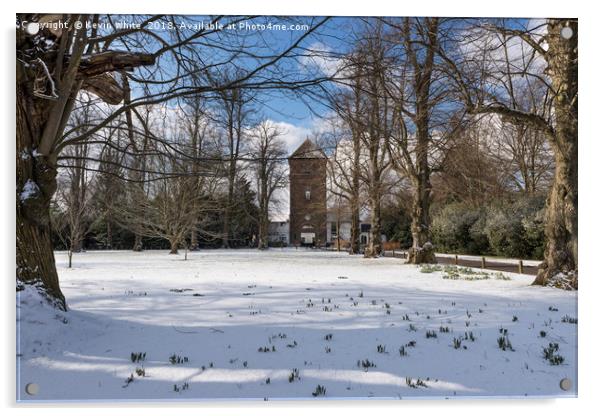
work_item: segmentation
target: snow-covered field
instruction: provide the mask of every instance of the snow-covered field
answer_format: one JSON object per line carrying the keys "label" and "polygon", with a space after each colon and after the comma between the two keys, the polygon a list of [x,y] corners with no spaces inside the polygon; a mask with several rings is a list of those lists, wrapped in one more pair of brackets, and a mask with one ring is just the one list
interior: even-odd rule
{"label": "snow-covered field", "polygon": [[[187,258],[162,252],[90,252],[74,255],[74,267],[67,270],[65,253],[56,253],[60,277],[70,310],[63,314],[42,303],[32,288],[18,293],[18,394],[20,400],[124,400],[234,398],[313,398],[323,385],[326,397],[385,398],[493,396],[576,396],[577,326],[570,318],[577,318],[577,292],[529,286],[532,277],[505,273],[513,280],[503,280],[493,273],[484,280],[470,280],[476,275],[460,275],[460,279],[446,279],[443,271],[424,273],[396,258],[365,259],[345,253],[274,249],[266,252],[243,250],[192,252]],[[553,366],[542,351],[553,342],[559,346],[550,356],[563,356],[563,362]],[[27,383],[37,383],[40,392],[32,397],[24,393]],[[574,383],[569,391],[560,390],[559,383],[565,377]],[[509,340],[511,347],[499,348]]]}

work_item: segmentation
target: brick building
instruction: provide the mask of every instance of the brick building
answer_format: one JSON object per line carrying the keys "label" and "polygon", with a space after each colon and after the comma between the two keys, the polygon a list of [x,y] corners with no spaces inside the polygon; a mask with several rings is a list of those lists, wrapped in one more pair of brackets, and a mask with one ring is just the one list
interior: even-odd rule
{"label": "brick building", "polygon": [[327,241],[327,199],[326,190],[327,158],[323,151],[316,146],[311,140],[307,139],[301,145],[289,158],[290,206],[290,245],[324,245]]}

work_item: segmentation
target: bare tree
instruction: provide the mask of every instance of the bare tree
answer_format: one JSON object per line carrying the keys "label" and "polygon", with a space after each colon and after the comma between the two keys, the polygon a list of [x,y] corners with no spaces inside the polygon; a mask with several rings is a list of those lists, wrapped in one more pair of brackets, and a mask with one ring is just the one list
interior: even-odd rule
{"label": "bare tree", "polygon": [[[487,114],[482,116],[481,121],[492,125],[484,142],[486,149],[495,161],[497,168],[511,186],[528,195],[532,195],[539,191],[548,189],[553,177],[554,163],[554,156],[550,145],[541,129],[534,128],[527,123],[502,121],[497,114]],[[537,111],[537,107],[546,107],[548,98],[546,93],[547,87],[540,82],[531,82],[529,83],[519,83],[513,86],[519,107]]]}
{"label": "bare tree", "polygon": [[[267,52],[246,49],[245,35],[238,39],[222,30],[227,25],[245,21],[250,17],[210,17],[211,25],[199,25],[199,19],[192,16],[132,16],[132,28],[117,28],[110,16],[90,15],[53,15],[23,14],[17,16],[18,25],[16,39],[17,65],[16,89],[17,135],[16,157],[17,173],[17,283],[37,283],[60,309],[67,307],[58,281],[50,233],[50,202],[56,188],[57,161],[63,150],[70,145],[98,139],[99,130],[122,123],[122,115],[144,105],[160,104],[181,97],[203,93],[208,100],[215,92],[244,87],[257,89],[298,87],[323,81],[314,79],[300,79],[299,74],[289,75],[270,70],[283,59],[294,58],[291,53],[328,19],[322,18],[307,22],[309,29],[282,47],[266,40]],[[66,129],[69,118],[82,90],[91,91],[107,104],[105,114],[80,134],[72,129]],[[235,79],[218,85],[204,81],[201,86],[189,82],[193,75],[205,75],[209,68],[215,70],[237,62],[246,69]],[[153,85],[148,94],[131,95],[129,104],[124,101],[126,85],[111,74],[125,70],[132,71],[127,78],[138,85]],[[175,30],[156,32],[151,29],[157,22],[171,25]],[[99,31],[97,25],[90,25],[102,21],[113,28]],[[195,24],[179,26],[175,19]],[[203,62],[203,68],[194,67],[190,62]],[[144,134],[161,143],[150,131]],[[117,44],[124,50],[112,49]],[[61,21],[63,25],[47,25]]]}
{"label": "bare tree", "polygon": [[[200,191],[204,189],[206,178],[202,173],[207,163],[202,161],[202,157],[208,155],[211,149],[216,150],[214,144],[209,136],[213,134],[210,119],[205,112],[207,111],[201,96],[194,96],[184,100],[184,105],[181,106],[182,116],[181,122],[184,128],[184,132],[190,139],[190,154],[192,159],[190,162],[191,167],[190,171],[192,175],[196,180],[195,188]],[[197,219],[192,226],[190,232],[190,250],[197,250],[199,247],[198,237],[201,225],[201,211],[199,206],[195,205],[188,209],[196,211]]]}
{"label": "bare tree", "polygon": [[[138,211],[138,215],[133,218],[144,219],[144,202],[146,199],[146,191],[145,187],[147,162],[147,153],[150,143],[149,126],[150,122],[151,106],[146,106],[138,109],[134,108],[127,108],[125,112],[125,122],[127,130],[127,135],[132,153],[129,158],[132,168],[128,173],[132,180],[128,185],[128,189],[130,193],[130,208]],[[126,72],[122,71],[121,76],[123,84],[124,106],[130,106],[132,100],[130,83]],[[143,250],[143,245],[142,241],[143,235],[136,230],[132,250],[138,252]],[[136,121],[143,126],[144,134],[138,134],[133,123]],[[134,231],[140,227],[133,226]],[[134,113],[137,117],[134,121]]]}
{"label": "bare tree", "polygon": [[[70,259],[69,263],[71,267],[71,253],[83,250],[83,240],[90,224],[90,214],[92,195],[91,185],[94,179],[92,174],[87,169],[92,151],[90,143],[82,143],[66,149],[64,157],[68,158],[73,161],[72,165],[62,170],[59,176],[59,190],[56,194],[59,205],[64,209],[69,231],[67,239],[69,245]],[[78,126],[85,125],[89,122],[89,106],[84,106],[82,110],[75,113],[73,119],[74,124]]]}
{"label": "bare tree", "polygon": [[[124,206],[126,199],[126,187],[127,183],[121,178],[124,176],[124,155],[116,149],[109,145],[105,144],[100,147],[99,152],[98,171],[96,176],[94,193],[93,197],[93,204],[95,211],[99,214],[96,223],[105,222],[105,232],[98,234],[96,238],[108,249],[113,249],[113,239],[114,227],[118,222],[118,215],[120,208]],[[123,139],[121,136],[123,132],[119,130],[108,129],[104,132],[109,136],[116,135],[115,144],[118,149]]]}
{"label": "bare tree", "polygon": [[[227,194],[226,204],[223,210],[223,226],[222,247],[226,248],[230,247],[231,230],[230,232],[231,213],[234,203],[234,188],[240,166],[240,153],[245,150],[245,134],[250,122],[249,118],[252,110],[250,103],[253,98],[248,91],[241,88],[233,88],[235,89],[220,91],[217,109],[219,114],[217,119],[224,132],[225,140],[226,155],[227,159],[225,163]],[[224,74],[225,79],[220,82],[229,82],[237,77],[228,74]]]}
{"label": "bare tree", "polygon": [[394,168],[403,175],[409,178],[412,185],[413,200],[411,211],[412,222],[411,226],[412,246],[408,251],[408,264],[436,263],[434,247],[431,241],[431,224],[430,209],[432,197],[431,175],[437,162],[435,155],[441,146],[444,133],[437,123],[435,114],[438,107],[445,98],[446,92],[437,69],[436,57],[439,40],[439,18],[405,18],[400,22],[390,20],[389,24],[393,29],[392,37],[398,38],[401,48],[398,72],[388,91],[396,102],[395,112],[396,116],[394,134],[389,136],[388,146]]}
{"label": "bare tree", "polygon": [[92,182],[91,175],[85,169],[87,162],[85,157],[89,150],[87,144],[70,147],[71,155],[76,158],[74,166],[63,171],[58,180],[59,188],[54,197],[55,212],[51,219],[52,227],[55,233],[66,247],[68,252],[68,268],[72,267],[73,253],[83,251],[83,241],[93,222],[91,217],[92,197]]}
{"label": "bare tree", "polygon": [[140,188],[138,182],[134,183],[134,196],[138,198],[135,204],[129,203],[121,207],[119,215],[121,223],[140,237],[164,238],[170,242],[170,254],[177,254],[180,247],[190,248],[187,236],[197,235],[201,214],[207,210],[216,210],[222,208],[208,202],[207,195],[214,193],[218,182],[222,176],[220,172],[222,160],[216,146],[211,144],[197,104],[197,100],[191,99],[179,107],[167,108],[156,108],[147,112],[144,125],[147,130],[170,142],[170,150],[156,151],[154,142],[150,142],[149,153],[144,155],[144,164],[146,170],[142,172],[146,177],[144,188]]}
{"label": "bare tree", "polygon": [[[540,131],[545,135],[554,154],[554,178],[547,202],[545,234],[547,241],[544,260],[541,264],[535,284],[552,284],[577,288],[577,153],[578,95],[577,91],[578,51],[577,47],[578,33],[577,21],[572,19],[549,19],[544,23],[532,25],[528,22],[522,27],[502,21],[480,21],[469,30],[464,30],[445,47],[440,48],[440,53],[448,63],[449,69],[455,80],[459,94],[472,114],[497,114],[506,122]],[[545,86],[546,99],[543,105],[526,107],[518,98],[515,84],[539,82]],[[520,51],[517,57],[511,53],[516,50]]]}
{"label": "bare tree", "polygon": [[368,32],[359,42],[356,49],[357,70],[356,75],[359,79],[359,106],[356,118],[359,140],[361,144],[360,166],[360,177],[365,185],[370,213],[370,238],[364,252],[365,257],[375,257],[380,255],[382,251],[382,241],[381,204],[385,191],[385,183],[386,177],[391,167],[391,159],[388,154],[385,140],[390,134],[391,124],[393,113],[392,100],[386,95],[387,71],[391,63],[387,53],[387,46],[384,41],[382,24],[378,21],[375,27]]}
{"label": "bare tree", "polygon": [[361,189],[361,165],[362,143],[361,137],[362,133],[362,94],[360,66],[355,61],[353,53],[347,59],[355,75],[351,81],[352,88],[337,93],[330,96],[331,107],[335,110],[338,118],[332,121],[334,131],[331,138],[333,142],[333,152],[329,159],[328,170],[331,181],[330,191],[339,198],[343,198],[349,206],[351,223],[349,254],[356,254],[360,253],[360,213],[361,205],[360,201]]}
{"label": "bare tree", "polygon": [[474,123],[466,123],[462,128],[458,129],[448,141],[450,143],[443,154],[437,171],[433,173],[432,181],[434,193],[434,197],[444,201],[462,201],[476,207],[485,205],[491,201],[507,197],[512,190],[508,183],[510,174],[508,168],[500,168],[502,163],[496,149],[496,139],[491,138],[498,134],[498,126],[492,123],[478,122]]}
{"label": "bare tree", "polygon": [[257,182],[257,196],[259,209],[258,246],[259,249],[268,249],[269,216],[270,207],[274,202],[274,194],[277,190],[285,187],[287,183],[287,177],[286,162],[287,151],[281,138],[282,132],[274,125],[267,120],[263,120],[254,127],[254,132],[250,146],[250,150],[251,156],[254,161],[252,166]]}

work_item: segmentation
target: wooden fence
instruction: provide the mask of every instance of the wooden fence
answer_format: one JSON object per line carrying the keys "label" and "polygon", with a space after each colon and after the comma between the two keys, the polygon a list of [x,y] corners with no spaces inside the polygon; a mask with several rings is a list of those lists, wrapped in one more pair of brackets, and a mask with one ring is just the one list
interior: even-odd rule
{"label": "wooden fence", "polygon": [[[464,258],[460,255],[446,256],[437,255],[436,257],[438,264],[456,265],[466,267],[478,268],[506,272],[510,272],[531,275],[536,275],[538,270],[538,266],[532,265],[525,265],[523,260],[513,261],[507,261],[495,259],[488,259],[482,256],[480,259],[468,258]],[[392,249],[383,251],[383,256],[388,257],[407,258],[407,251],[396,250]]]}

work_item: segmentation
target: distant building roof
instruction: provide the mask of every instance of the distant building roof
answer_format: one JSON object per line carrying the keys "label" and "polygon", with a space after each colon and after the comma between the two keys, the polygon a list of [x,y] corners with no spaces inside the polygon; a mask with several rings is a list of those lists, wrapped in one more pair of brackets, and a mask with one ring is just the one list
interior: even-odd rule
{"label": "distant building roof", "polygon": [[313,141],[308,138],[291,154],[290,158],[294,158],[298,159],[302,158],[311,159],[319,159],[328,158],[325,154]]}

